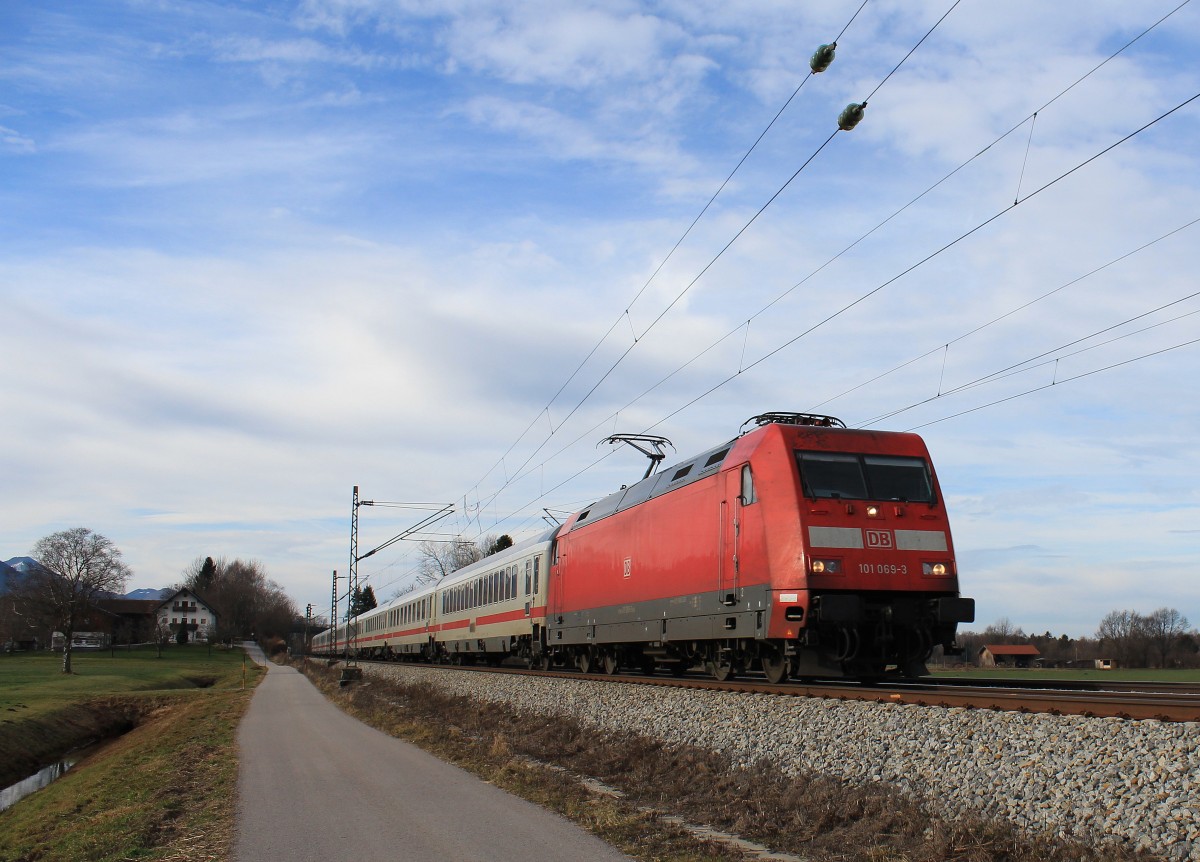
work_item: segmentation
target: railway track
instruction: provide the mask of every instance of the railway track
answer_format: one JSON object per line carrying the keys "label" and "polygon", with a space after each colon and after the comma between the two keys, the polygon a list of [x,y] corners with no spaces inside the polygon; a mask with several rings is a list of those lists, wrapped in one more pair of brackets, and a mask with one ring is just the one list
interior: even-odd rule
{"label": "railway track", "polygon": [[[950,708],[980,709],[1127,719],[1151,719],[1173,722],[1200,722],[1200,686],[1188,684],[1083,681],[1007,680],[924,679],[882,682],[876,685],[834,681],[812,682],[794,681],[776,685],[751,677],[721,682],[698,674],[686,674],[680,677],[639,674],[583,674],[573,670],[533,670],[515,667],[458,666],[454,669],[478,673],[497,673],[571,679],[591,678],[633,685],[653,685],[754,694],[856,700]],[[359,659],[359,664],[390,664]]]}

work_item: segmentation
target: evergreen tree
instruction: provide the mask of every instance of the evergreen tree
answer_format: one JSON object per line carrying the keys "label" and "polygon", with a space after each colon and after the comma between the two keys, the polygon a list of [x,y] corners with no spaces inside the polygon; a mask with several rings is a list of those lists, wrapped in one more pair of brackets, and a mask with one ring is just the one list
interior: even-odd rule
{"label": "evergreen tree", "polygon": [[205,559],[200,571],[195,578],[195,589],[204,596],[207,596],[209,590],[212,586],[215,580],[217,572],[217,567],[212,557],[208,555]]}
{"label": "evergreen tree", "polygon": [[350,601],[350,612],[351,616],[359,616],[377,607],[377,601],[372,586],[368,584],[365,588],[356,588],[352,591]]}

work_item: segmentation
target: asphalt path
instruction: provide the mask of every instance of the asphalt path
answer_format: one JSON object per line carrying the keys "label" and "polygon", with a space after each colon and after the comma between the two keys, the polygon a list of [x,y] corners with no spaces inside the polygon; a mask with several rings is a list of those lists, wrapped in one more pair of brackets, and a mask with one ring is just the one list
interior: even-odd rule
{"label": "asphalt path", "polygon": [[333,706],[297,670],[268,663],[256,645],[246,645],[250,657],[270,670],[258,687],[237,735],[240,752],[238,823],[235,858],[239,862],[340,862],[352,859],[377,859],[392,862],[525,862],[531,859],[607,862],[629,858],[558,815],[498,789],[413,747],[365,725]]}

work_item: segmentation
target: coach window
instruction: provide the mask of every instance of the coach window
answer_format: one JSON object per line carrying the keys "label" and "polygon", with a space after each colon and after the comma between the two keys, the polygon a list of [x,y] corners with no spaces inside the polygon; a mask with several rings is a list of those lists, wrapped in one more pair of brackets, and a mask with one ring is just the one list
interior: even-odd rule
{"label": "coach window", "polygon": [[741,504],[748,505],[757,502],[756,494],[752,472],[750,464],[742,465],[741,472]]}
{"label": "coach window", "polygon": [[510,570],[509,587],[509,598],[516,598],[518,589],[518,565],[514,565]]}
{"label": "coach window", "polygon": [[534,557],[533,580],[533,590],[534,594],[537,594],[539,590],[539,581],[540,557]]}
{"label": "coach window", "polygon": [[531,593],[532,577],[532,560],[527,560],[525,564],[525,588],[524,593],[527,597]]}

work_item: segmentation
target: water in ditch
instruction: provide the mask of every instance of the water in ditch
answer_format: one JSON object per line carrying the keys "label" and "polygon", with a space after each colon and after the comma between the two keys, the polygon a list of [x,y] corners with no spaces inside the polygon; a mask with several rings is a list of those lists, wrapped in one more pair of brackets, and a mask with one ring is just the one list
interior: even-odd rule
{"label": "water in ditch", "polygon": [[98,749],[101,745],[95,745],[70,752],[58,761],[43,768],[36,773],[0,791],[0,812],[5,810],[32,793],[47,786],[65,774],[77,763]]}

